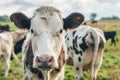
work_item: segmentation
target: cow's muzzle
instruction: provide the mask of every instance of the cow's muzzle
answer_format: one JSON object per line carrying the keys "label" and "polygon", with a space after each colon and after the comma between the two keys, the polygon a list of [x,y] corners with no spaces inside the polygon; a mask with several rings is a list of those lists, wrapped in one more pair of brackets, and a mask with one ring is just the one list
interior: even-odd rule
{"label": "cow's muzzle", "polygon": [[37,55],[36,60],[36,62],[38,66],[38,68],[46,70],[48,70],[52,68],[54,63],[54,57],[52,56],[46,56],[38,57]]}

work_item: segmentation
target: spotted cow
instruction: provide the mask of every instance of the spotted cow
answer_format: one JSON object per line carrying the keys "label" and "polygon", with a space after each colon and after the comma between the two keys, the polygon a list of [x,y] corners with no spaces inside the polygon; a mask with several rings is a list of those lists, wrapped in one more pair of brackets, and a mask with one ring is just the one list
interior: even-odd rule
{"label": "spotted cow", "polygon": [[63,19],[61,16],[61,12],[57,9],[53,7],[47,6],[43,6],[35,10],[35,12],[32,18],[31,19],[21,13],[13,13],[10,18],[14,23],[14,24],[20,28],[27,28],[29,31],[23,44],[22,51],[22,59],[24,67],[24,80],[63,80],[64,76],[64,70],[67,57],[66,50],[66,46],[64,38],[64,32],[68,30],[69,29],[73,29],[77,27],[84,21],[84,17],[82,14],[78,13],[73,13],[67,17]]}
{"label": "spotted cow", "polygon": [[99,30],[101,29],[93,28],[92,27],[85,25],[81,25],[83,26],[79,26],[78,28],[67,33],[65,37],[67,48],[68,59],[67,63],[71,65],[74,65],[75,79],[76,80],[82,80],[83,76],[83,71],[85,71],[89,69],[90,69],[91,73],[90,78],[90,80],[95,80],[97,75],[98,70],[100,67],[102,63],[103,51],[104,46],[106,41],[105,40],[103,31]]}

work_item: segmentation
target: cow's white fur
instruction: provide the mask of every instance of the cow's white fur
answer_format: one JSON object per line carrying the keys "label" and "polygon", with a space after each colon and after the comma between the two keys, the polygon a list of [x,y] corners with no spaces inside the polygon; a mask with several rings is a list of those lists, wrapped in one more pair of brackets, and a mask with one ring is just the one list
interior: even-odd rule
{"label": "cow's white fur", "polygon": [[[83,68],[85,65],[92,64],[90,65],[91,67],[91,74],[90,78],[91,76],[90,80],[92,80],[96,79],[97,73],[100,66],[102,62],[103,48],[99,50],[99,45],[100,41],[104,41],[103,42],[104,45],[106,41],[105,40],[104,35],[102,30],[101,32],[101,30],[97,28],[93,28],[89,26],[85,25],[87,26],[80,26],[76,29],[72,31],[68,32],[67,36],[69,39],[68,41],[66,37],[66,41],[67,47],[73,46],[73,40],[77,34],[80,38],[81,35],[81,38],[79,39],[77,39],[77,44],[76,42],[77,46],[76,49],[81,50],[82,52],[82,50],[79,46],[80,43],[81,45],[82,41],[81,39],[83,38],[83,35],[84,37],[87,33],[88,35],[86,37],[86,42],[89,47],[85,50],[86,51],[82,53],[82,56],[81,56],[77,54],[75,53],[74,49],[70,49],[68,52],[68,57],[71,57],[73,61],[74,65],[75,76],[75,80],[80,80],[83,76]],[[81,57],[81,61],[79,63],[78,58],[79,56]],[[76,31],[74,38],[73,36],[73,31]],[[77,72],[76,67],[79,67],[79,69]],[[92,35],[94,39],[94,42],[93,39],[91,37]],[[94,48],[93,46],[90,45],[93,44],[94,44]],[[93,47],[93,49],[91,48]]]}
{"label": "cow's white fur", "polygon": [[[64,36],[61,32],[59,31],[63,29],[63,24],[62,20],[63,21],[61,17],[60,12],[59,10],[55,9],[52,7],[42,7],[38,9],[37,9],[34,15],[31,20],[31,24],[30,31],[28,34],[26,39],[23,45],[22,56],[23,62],[24,64],[26,54],[25,49],[26,51],[25,45],[26,47],[30,40],[32,44],[33,56],[34,54],[33,68],[38,68],[38,66],[35,61],[37,55],[38,56],[53,56],[55,61],[54,62],[53,66],[54,68],[58,68],[58,59],[61,51],[61,47],[63,46],[65,50],[65,59],[67,58],[66,51]],[[50,74],[48,70],[47,77],[48,75],[48,80],[63,80],[64,76],[64,69],[65,65],[64,64],[60,72],[57,76],[50,76]],[[31,73],[33,72],[29,72],[29,70],[27,69],[25,74],[30,78],[33,78],[31,79],[36,80],[33,76],[35,75]],[[44,73],[42,74],[45,76],[47,76]],[[33,34],[32,32],[31,30],[33,30]],[[37,78],[36,76],[35,78]]]}
{"label": "cow's white fur", "polygon": [[10,58],[12,54],[13,56],[16,60],[15,61],[19,62],[18,58],[17,57],[14,52],[14,43],[18,41],[23,38],[24,38],[25,35],[27,31],[21,30],[16,30],[18,31],[6,32],[0,33],[0,58],[2,56],[5,62],[5,71],[4,76],[7,77],[8,75],[8,74],[10,67],[10,62],[11,64]]}

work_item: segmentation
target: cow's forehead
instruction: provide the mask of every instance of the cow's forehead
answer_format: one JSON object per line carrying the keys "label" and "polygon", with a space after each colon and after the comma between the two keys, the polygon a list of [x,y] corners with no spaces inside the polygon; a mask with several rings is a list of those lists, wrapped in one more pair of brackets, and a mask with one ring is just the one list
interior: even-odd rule
{"label": "cow's forehead", "polygon": [[35,10],[35,12],[33,16],[33,19],[35,15],[36,17],[36,14],[40,14],[41,16],[42,18],[42,16],[47,17],[52,16],[55,11],[60,17],[61,19],[62,17],[61,16],[61,12],[56,8],[48,6],[44,6],[42,7],[41,7]]}
{"label": "cow's forehead", "polygon": [[42,7],[41,7],[37,9],[36,10],[36,11],[41,12],[46,12],[44,13],[48,12],[46,13],[51,12],[55,12],[53,11],[60,13],[60,12],[57,8],[49,6],[44,6]]}
{"label": "cow's forehead", "polygon": [[50,31],[54,33],[55,32],[57,32],[61,30],[62,28],[63,30],[63,23],[61,15],[59,10],[55,8],[51,7],[41,7],[37,9],[33,17],[32,16],[31,25],[31,29],[32,27],[35,31],[40,33],[44,31]]}

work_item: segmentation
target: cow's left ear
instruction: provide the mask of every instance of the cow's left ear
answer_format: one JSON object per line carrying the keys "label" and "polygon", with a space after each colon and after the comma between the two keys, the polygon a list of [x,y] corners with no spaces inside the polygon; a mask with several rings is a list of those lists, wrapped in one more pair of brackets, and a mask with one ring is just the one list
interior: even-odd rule
{"label": "cow's left ear", "polygon": [[13,22],[14,22],[15,25],[20,28],[25,28],[29,29],[30,27],[30,18],[29,18],[25,15],[23,13],[17,12],[18,13],[14,13],[10,16],[10,20]]}
{"label": "cow's left ear", "polygon": [[77,28],[81,23],[82,25],[82,23],[84,20],[85,19],[83,15],[80,13],[74,12],[76,13],[73,13],[68,16],[64,19],[63,20],[64,24],[64,28],[65,30],[70,29],[72,29]]}

